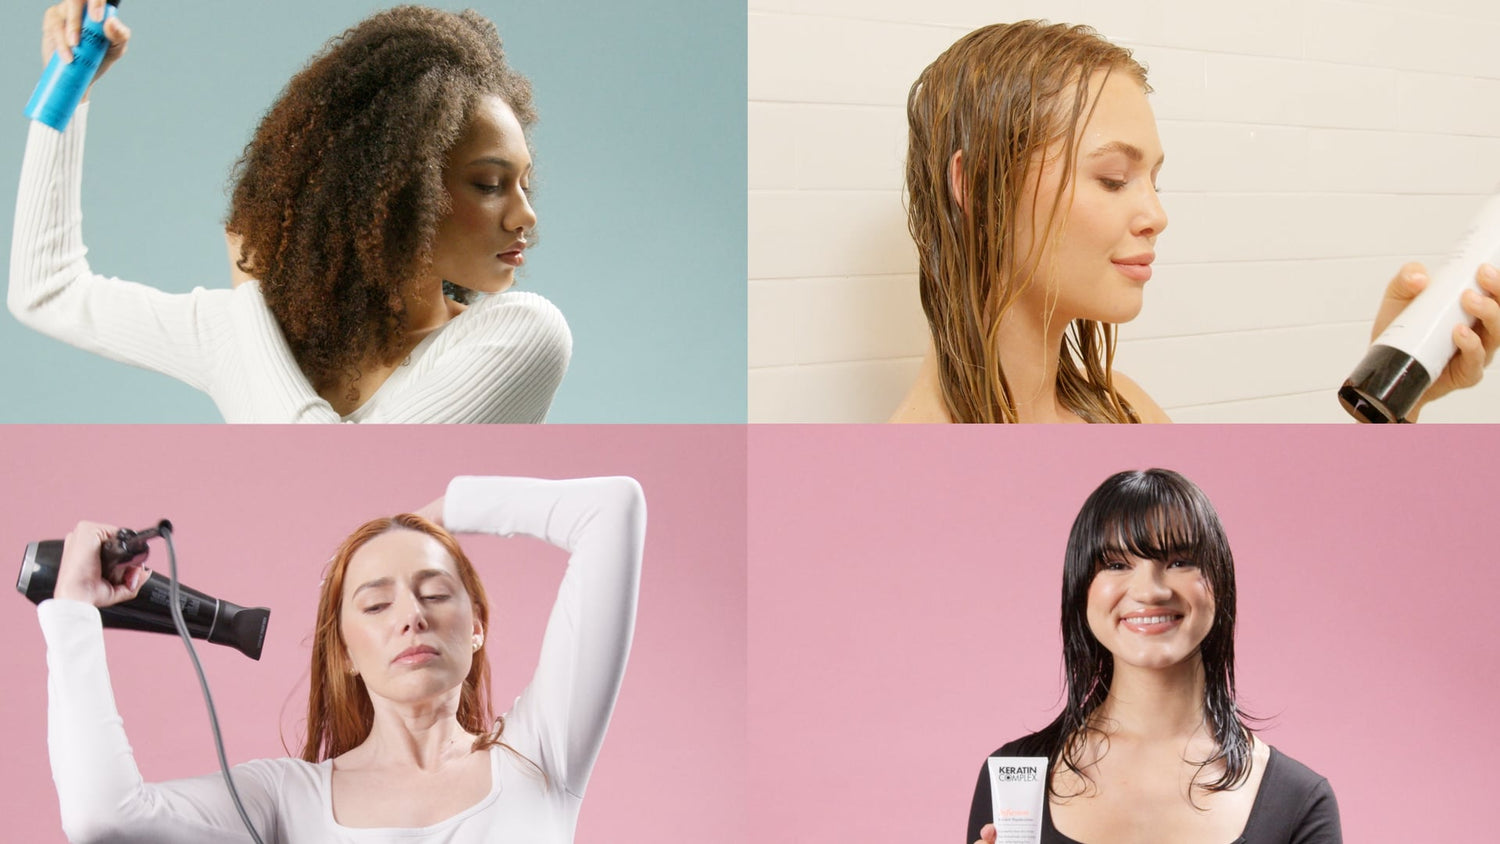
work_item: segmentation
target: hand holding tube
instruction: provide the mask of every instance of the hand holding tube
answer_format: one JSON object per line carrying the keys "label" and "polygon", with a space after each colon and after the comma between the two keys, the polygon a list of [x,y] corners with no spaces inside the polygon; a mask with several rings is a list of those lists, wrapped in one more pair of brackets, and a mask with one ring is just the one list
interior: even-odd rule
{"label": "hand holding tube", "polygon": [[[1414,422],[1423,406],[1455,390],[1476,386],[1483,377],[1483,372],[1500,347],[1500,271],[1485,263],[1478,268],[1476,279],[1479,287],[1487,296],[1465,291],[1461,303],[1464,312],[1475,321],[1473,325],[1458,325],[1451,335],[1457,351],[1423,394],[1415,407],[1405,418]],[[1403,266],[1387,287],[1372,332],[1372,339],[1378,338],[1406,307],[1432,282],[1423,264],[1413,262]]]}
{"label": "hand holding tube", "polygon": [[102,608],[134,599],[151,573],[144,564],[147,555],[142,553],[114,565],[106,572],[101,561],[101,550],[106,542],[114,541],[119,529],[111,525],[81,521],[65,538],[53,597],[80,601]]}

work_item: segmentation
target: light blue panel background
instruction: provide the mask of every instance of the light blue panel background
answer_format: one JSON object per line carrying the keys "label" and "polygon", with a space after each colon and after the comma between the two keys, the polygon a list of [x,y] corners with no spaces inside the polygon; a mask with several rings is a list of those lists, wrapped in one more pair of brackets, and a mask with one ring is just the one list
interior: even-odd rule
{"label": "light blue panel background", "polygon": [[[541,120],[532,131],[541,247],[530,253],[519,284],[553,300],[567,316],[576,340],[573,361],[548,418],[553,422],[744,422],[746,415],[746,20],[743,3],[678,0],[476,0],[470,3],[433,3],[447,9],[476,8],[496,22],[512,65],[532,79]],[[92,96],[84,192],[85,237],[93,270],[176,291],[230,284],[222,237],[230,168],[279,89],[323,42],[386,4],[353,0],[257,0],[245,3],[124,0],[120,15],[134,30],[129,54],[103,80]],[[221,419],[207,397],[170,379],[94,357],[34,333],[0,311],[0,422],[215,422]],[[40,72],[39,23],[45,3],[6,2],[0,18],[0,252],[9,255],[15,192],[27,126],[21,112]]]}

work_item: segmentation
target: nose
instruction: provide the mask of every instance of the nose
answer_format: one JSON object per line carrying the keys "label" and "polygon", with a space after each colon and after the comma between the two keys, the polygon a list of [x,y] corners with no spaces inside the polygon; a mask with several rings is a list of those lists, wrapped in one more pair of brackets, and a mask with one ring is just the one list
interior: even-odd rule
{"label": "nose", "polygon": [[1145,197],[1132,225],[1133,233],[1139,237],[1154,237],[1162,233],[1168,222],[1168,218],[1157,191],[1150,183],[1143,180]]}
{"label": "nose", "polygon": [[517,191],[518,201],[511,203],[501,223],[507,231],[522,235],[535,227],[537,223],[537,216],[529,201],[529,198],[524,191]]}
{"label": "nose", "polygon": [[1165,568],[1159,564],[1148,563],[1135,566],[1131,573],[1128,594],[1135,601],[1148,605],[1159,603],[1170,599],[1172,592],[1165,582]]}
{"label": "nose", "polygon": [[429,623],[425,613],[425,609],[421,601],[416,595],[405,597],[402,612],[397,616],[401,621],[403,633],[413,631],[424,631],[428,629]]}

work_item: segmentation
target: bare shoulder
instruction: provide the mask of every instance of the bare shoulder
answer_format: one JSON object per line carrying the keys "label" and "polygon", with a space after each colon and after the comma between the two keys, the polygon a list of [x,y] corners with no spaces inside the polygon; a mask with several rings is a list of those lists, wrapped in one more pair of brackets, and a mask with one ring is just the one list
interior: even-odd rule
{"label": "bare shoulder", "polygon": [[1113,371],[1112,378],[1115,388],[1137,413],[1144,423],[1168,423],[1172,420],[1167,414],[1133,379],[1118,371]]}
{"label": "bare shoulder", "polygon": [[946,411],[939,403],[928,400],[924,397],[908,395],[887,421],[896,424],[944,424],[952,422]]}

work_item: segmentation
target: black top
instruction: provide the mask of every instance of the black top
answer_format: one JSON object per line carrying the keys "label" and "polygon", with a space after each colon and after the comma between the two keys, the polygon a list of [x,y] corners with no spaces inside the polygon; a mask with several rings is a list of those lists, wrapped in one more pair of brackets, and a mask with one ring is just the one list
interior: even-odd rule
{"label": "black top", "polygon": [[[1337,802],[1328,781],[1304,765],[1271,747],[1269,759],[1244,830],[1231,844],[1343,844]],[[982,765],[972,804],[965,844],[980,840],[981,826],[992,822],[993,815],[987,766]],[[990,755],[998,756],[1049,756],[1048,752],[1029,736],[1007,744]],[[1057,831],[1052,823],[1049,800],[1044,800],[1041,844],[1081,844]]]}

